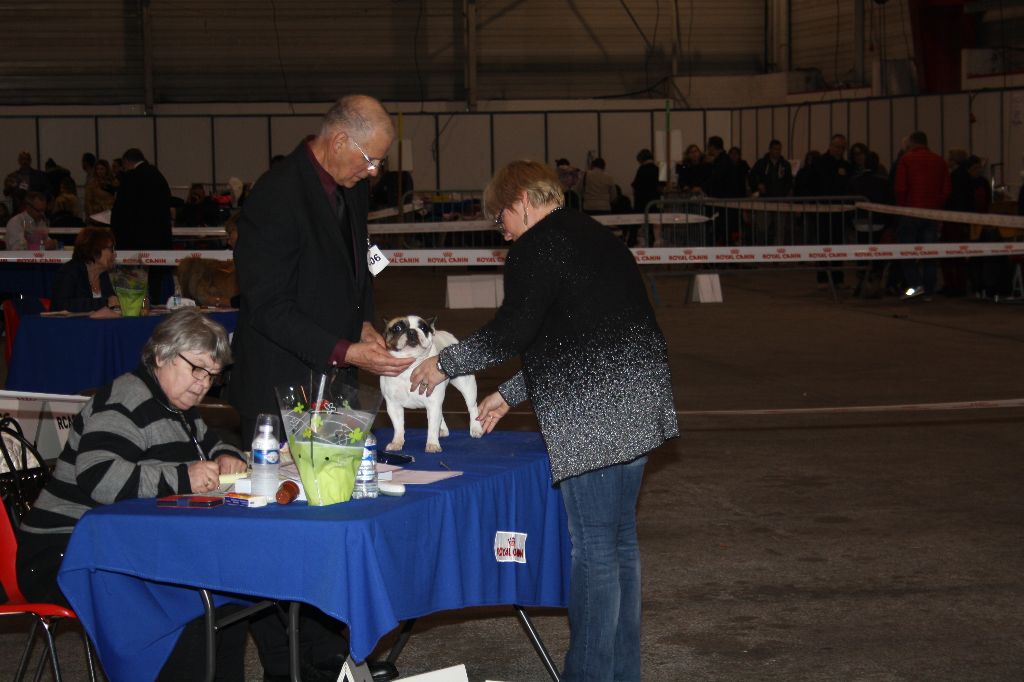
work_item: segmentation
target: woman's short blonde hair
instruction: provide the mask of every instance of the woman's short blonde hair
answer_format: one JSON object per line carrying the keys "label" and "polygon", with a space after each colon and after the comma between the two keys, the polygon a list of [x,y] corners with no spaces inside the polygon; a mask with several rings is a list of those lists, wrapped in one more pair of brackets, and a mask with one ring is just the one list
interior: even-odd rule
{"label": "woman's short blonde hair", "polygon": [[497,171],[485,190],[483,199],[485,215],[489,218],[495,218],[501,211],[515,203],[520,198],[520,194],[525,190],[529,201],[534,207],[554,202],[562,206],[564,199],[563,191],[557,173],[553,168],[538,162],[526,160],[512,161]]}

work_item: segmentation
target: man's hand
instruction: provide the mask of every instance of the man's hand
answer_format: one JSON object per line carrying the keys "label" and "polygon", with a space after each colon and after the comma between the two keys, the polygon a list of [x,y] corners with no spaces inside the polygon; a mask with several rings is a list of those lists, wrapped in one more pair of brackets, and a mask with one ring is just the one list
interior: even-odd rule
{"label": "man's hand", "polygon": [[242,473],[247,470],[247,466],[246,462],[233,455],[223,454],[216,457],[215,460],[218,466],[220,474],[227,474]]}
{"label": "man's hand", "polygon": [[490,433],[494,428],[500,419],[508,412],[510,408],[499,392],[494,392],[482,400],[478,406],[478,415],[477,419],[481,424],[485,433]]}
{"label": "man's hand", "polygon": [[386,349],[386,344],[383,337],[373,326],[370,322],[364,321],[362,325],[360,340],[360,342],[372,343],[383,349]]}
{"label": "man's hand", "polygon": [[375,374],[386,376],[397,376],[404,371],[414,362],[415,358],[396,358],[386,351],[382,338],[380,344],[373,340],[354,343],[349,346],[345,356],[345,362]]}

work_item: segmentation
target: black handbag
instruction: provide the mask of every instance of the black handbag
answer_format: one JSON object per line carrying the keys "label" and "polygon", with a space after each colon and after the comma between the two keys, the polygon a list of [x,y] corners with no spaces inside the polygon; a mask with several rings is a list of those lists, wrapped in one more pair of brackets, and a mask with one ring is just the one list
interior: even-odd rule
{"label": "black handbag", "polygon": [[0,475],[0,497],[15,529],[20,525],[20,520],[29,510],[50,477],[51,473],[35,446],[26,438],[18,421],[12,417],[7,416],[0,419],[0,453],[4,470]]}

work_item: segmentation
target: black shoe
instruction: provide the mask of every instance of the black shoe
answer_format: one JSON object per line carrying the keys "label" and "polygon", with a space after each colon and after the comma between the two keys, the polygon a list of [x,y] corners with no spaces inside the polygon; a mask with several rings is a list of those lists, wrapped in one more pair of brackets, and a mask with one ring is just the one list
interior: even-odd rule
{"label": "black shoe", "polygon": [[399,678],[399,672],[394,664],[386,661],[380,661],[378,662],[368,662],[368,667],[374,682],[386,682]]}

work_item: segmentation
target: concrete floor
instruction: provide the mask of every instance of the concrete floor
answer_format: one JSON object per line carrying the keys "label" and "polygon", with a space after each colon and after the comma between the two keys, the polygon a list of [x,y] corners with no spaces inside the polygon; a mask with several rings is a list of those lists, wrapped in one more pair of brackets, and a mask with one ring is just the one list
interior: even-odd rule
{"label": "concrete floor", "polygon": [[[735,411],[924,404],[1024,398],[1024,305],[937,298],[933,302],[861,301],[847,297],[839,304],[815,288],[809,271],[723,271],[724,304],[684,304],[685,280],[658,277],[659,319],[667,335],[684,435],[652,455],[638,507],[645,582],[644,680],[865,680],[1024,680],[1024,498],[1024,408],[805,412],[753,416]],[[465,662],[471,680],[543,681],[547,678],[511,610],[481,609],[436,615],[420,621],[398,664],[406,676]],[[380,315],[440,314],[440,326],[462,336],[489,318],[489,311],[450,311],[442,309],[445,270],[408,269],[387,270],[377,281]],[[569,634],[563,612],[543,610],[532,615],[549,649],[560,665]],[[12,622],[0,622],[0,678],[12,673],[22,635]],[[83,679],[80,646],[70,631],[59,639],[70,680]],[[481,390],[491,390],[508,372],[507,367],[480,374]],[[509,427],[532,428],[531,417],[508,417]],[[261,680],[256,658],[250,651],[251,680]],[[447,409],[458,410],[458,395],[452,395]]]}

